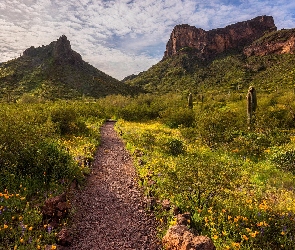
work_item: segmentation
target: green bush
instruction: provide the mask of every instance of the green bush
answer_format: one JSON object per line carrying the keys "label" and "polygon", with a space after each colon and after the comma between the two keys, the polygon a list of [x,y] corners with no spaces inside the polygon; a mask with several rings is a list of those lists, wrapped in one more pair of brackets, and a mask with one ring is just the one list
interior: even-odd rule
{"label": "green bush", "polygon": [[78,119],[78,115],[74,107],[61,106],[57,106],[56,108],[55,106],[51,112],[51,119],[52,121],[56,126],[60,132],[61,135],[72,134],[82,132],[86,130],[86,126],[84,122]]}
{"label": "green bush", "polygon": [[165,152],[174,156],[177,156],[185,152],[185,146],[184,146],[182,141],[178,139],[173,138],[169,138],[168,141],[164,145]]}
{"label": "green bush", "polygon": [[295,150],[293,149],[289,149],[285,150],[279,150],[272,155],[271,160],[278,168],[285,171],[289,171],[295,174]]}
{"label": "green bush", "polygon": [[189,109],[190,108],[176,107],[170,107],[172,108],[168,108],[160,113],[160,117],[163,123],[169,127],[172,128],[177,128],[180,126],[187,127],[191,127],[194,123],[195,119],[193,110]]}
{"label": "green bush", "polygon": [[228,110],[216,109],[218,110],[212,110],[208,109],[208,110],[202,112],[197,116],[196,121],[196,126],[197,130],[196,131],[199,135],[203,142],[211,148],[215,148],[229,143],[234,140],[237,135],[237,131],[241,128],[238,126],[239,119],[238,121],[238,114],[232,111]]}

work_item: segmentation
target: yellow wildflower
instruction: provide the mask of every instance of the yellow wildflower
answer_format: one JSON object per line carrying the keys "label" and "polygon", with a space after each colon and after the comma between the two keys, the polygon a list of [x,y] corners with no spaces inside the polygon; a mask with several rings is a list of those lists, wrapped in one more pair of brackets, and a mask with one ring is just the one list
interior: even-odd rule
{"label": "yellow wildflower", "polygon": [[218,238],[218,235],[214,235],[213,238],[215,240],[219,239]]}
{"label": "yellow wildflower", "polygon": [[246,203],[251,204],[252,203],[252,199],[246,199]]}
{"label": "yellow wildflower", "polygon": [[4,229],[7,229],[8,227],[8,225],[4,224]]}
{"label": "yellow wildflower", "polygon": [[24,243],[24,239],[22,237],[20,240],[20,243]]}
{"label": "yellow wildflower", "polygon": [[257,226],[261,226],[259,227],[263,226],[267,227],[269,225],[264,221],[257,223]]}
{"label": "yellow wildflower", "polygon": [[255,238],[259,232],[257,231],[250,233],[250,236],[253,238]]}
{"label": "yellow wildflower", "polygon": [[250,239],[245,235],[242,235],[242,238],[247,241]]}
{"label": "yellow wildflower", "polygon": [[259,208],[262,210],[266,211],[269,207],[266,203],[266,201],[263,201],[260,205],[259,203]]}
{"label": "yellow wildflower", "polygon": [[27,229],[30,231],[34,230],[33,229],[33,227],[32,226]]}
{"label": "yellow wildflower", "polygon": [[52,250],[57,249],[57,246],[53,245],[52,246],[51,248]]}
{"label": "yellow wildflower", "polygon": [[240,243],[236,242],[232,242],[232,246],[238,248],[240,247]]}

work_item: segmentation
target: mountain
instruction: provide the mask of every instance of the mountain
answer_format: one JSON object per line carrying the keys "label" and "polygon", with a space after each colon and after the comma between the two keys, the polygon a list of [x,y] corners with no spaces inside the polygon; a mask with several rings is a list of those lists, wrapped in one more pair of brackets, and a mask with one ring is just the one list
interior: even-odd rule
{"label": "mountain", "polygon": [[126,83],[132,86],[139,86],[150,92],[155,92],[159,93],[175,91],[188,91],[196,93],[201,92],[205,89],[227,92],[237,88],[240,90],[247,89],[249,85],[254,85],[267,90],[275,89],[277,85],[284,83],[284,82],[293,87],[293,77],[295,70],[295,58],[294,54],[295,48],[295,29],[291,29],[277,30],[272,16],[259,16],[248,21],[240,22],[221,28],[208,31],[185,24],[175,26],[167,43],[163,58],[160,62],[156,64],[146,71],[141,73],[135,77],[127,78]]}
{"label": "mountain", "polygon": [[211,59],[226,51],[233,50],[237,50],[249,45],[258,38],[262,37],[265,33],[277,30],[272,17],[270,16],[260,16],[250,20],[230,25],[224,28],[221,28],[208,31],[188,25],[177,25],[173,30],[167,44],[164,59],[183,52],[187,50],[201,59]]}
{"label": "mountain", "polygon": [[63,35],[56,41],[51,42],[49,45],[43,46],[37,48],[31,47],[25,50],[19,58],[0,64],[0,98],[6,98],[7,94],[11,99],[15,100],[21,97],[25,94],[29,94],[46,99],[69,98],[92,97],[96,98],[112,94],[134,94],[137,90],[117,80],[92,66],[83,60],[80,54],[71,49],[70,41]]}

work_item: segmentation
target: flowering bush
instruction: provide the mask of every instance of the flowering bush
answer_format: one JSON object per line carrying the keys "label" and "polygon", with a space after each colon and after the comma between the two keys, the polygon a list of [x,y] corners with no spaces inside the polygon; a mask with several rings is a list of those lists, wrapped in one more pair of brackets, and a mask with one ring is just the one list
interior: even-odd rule
{"label": "flowering bush", "polygon": [[[103,121],[96,104],[69,102],[71,103],[58,103],[30,104],[1,104],[0,117],[0,222],[0,244],[3,249],[44,249],[46,245],[52,245],[52,249],[56,249],[55,240],[55,235],[58,229],[54,229],[48,224],[43,225],[40,206],[46,198],[58,195],[66,189],[73,180],[80,182],[84,179],[84,174],[89,172],[91,162],[96,149],[99,143],[99,129]],[[62,115],[57,119],[52,119],[52,113]],[[77,125],[77,120],[81,125],[78,130],[71,127]],[[61,133],[60,121],[65,126],[62,130],[67,133]],[[70,111],[73,116],[67,117],[65,110]]]}

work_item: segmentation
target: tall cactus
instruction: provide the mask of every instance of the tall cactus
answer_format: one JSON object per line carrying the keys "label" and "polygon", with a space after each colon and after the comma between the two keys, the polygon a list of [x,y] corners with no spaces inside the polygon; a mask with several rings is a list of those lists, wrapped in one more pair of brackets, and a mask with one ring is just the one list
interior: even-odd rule
{"label": "tall cactus", "polygon": [[189,93],[188,100],[188,107],[192,109],[193,108],[193,104],[192,93]]}
{"label": "tall cactus", "polygon": [[255,112],[257,107],[257,102],[256,91],[254,87],[252,86],[250,86],[246,98],[247,96],[247,121],[249,126],[254,123]]}

